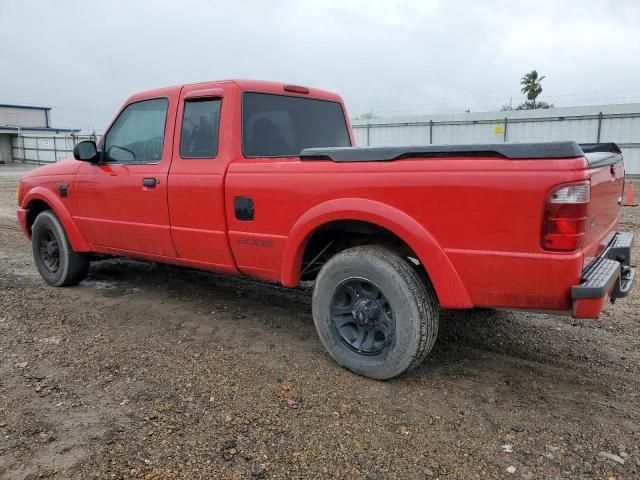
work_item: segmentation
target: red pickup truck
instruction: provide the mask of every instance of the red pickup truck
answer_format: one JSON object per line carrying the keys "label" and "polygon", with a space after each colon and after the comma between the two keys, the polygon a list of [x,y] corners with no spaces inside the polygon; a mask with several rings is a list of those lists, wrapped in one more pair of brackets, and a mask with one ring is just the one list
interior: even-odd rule
{"label": "red pickup truck", "polygon": [[31,238],[36,265],[44,280],[54,286],[76,285],[87,273],[92,255],[103,254],[133,257],[237,275],[249,275],[295,287],[302,281],[315,280],[312,307],[319,338],[333,358],[351,371],[377,379],[391,378],[418,365],[432,348],[437,333],[439,308],[466,309],[477,307],[541,310],[597,319],[605,300],[627,296],[635,274],[630,264],[631,234],[616,231],[625,172],[620,151],[614,144],[579,145],[574,142],[357,148],[341,97],[332,93],[300,86],[258,81],[220,81],[152,90],[129,97],[98,145],[89,141],[75,145],[74,159],[38,168],[23,177],[18,190],[18,219],[26,235]]}

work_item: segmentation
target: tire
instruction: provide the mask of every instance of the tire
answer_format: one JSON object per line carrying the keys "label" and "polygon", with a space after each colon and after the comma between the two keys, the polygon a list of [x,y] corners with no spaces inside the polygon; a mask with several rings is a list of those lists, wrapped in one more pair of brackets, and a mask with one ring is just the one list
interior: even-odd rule
{"label": "tire", "polygon": [[439,311],[435,294],[430,284],[422,279],[416,269],[392,250],[381,246],[359,246],[339,252],[325,264],[319,273],[314,286],[312,305],[314,322],[321,341],[328,352],[337,363],[357,374],[374,379],[383,380],[393,378],[418,366],[432,349],[438,331]]}
{"label": "tire", "polygon": [[57,216],[50,210],[45,210],[38,215],[32,227],[32,250],[36,266],[43,279],[50,285],[60,287],[74,285],[86,277],[89,268],[90,258],[88,254],[74,252],[69,242],[66,234]]}

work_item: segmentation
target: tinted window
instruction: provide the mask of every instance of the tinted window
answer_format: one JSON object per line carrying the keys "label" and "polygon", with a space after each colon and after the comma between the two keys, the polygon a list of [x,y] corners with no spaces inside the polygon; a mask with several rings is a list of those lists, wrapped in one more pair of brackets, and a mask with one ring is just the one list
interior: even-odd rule
{"label": "tinted window", "polygon": [[165,126],[168,104],[168,100],[163,98],[136,102],[126,107],[119,116],[107,134],[105,141],[105,161],[120,163],[158,163],[162,157]]}
{"label": "tinted window", "polygon": [[244,93],[243,98],[243,152],[247,157],[270,156],[297,156],[302,149],[313,147],[334,147],[351,146],[345,118],[340,104],[336,102],[305,98],[271,94],[255,93]]}
{"label": "tinted window", "polygon": [[218,133],[221,99],[198,99],[196,100],[189,100],[185,102],[182,124],[180,148],[180,155],[184,158],[212,158],[217,155],[218,143]]}

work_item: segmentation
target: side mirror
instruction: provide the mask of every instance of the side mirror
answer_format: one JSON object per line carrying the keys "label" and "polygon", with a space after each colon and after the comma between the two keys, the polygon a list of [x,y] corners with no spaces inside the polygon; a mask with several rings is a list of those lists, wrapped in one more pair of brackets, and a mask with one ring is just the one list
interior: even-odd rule
{"label": "side mirror", "polygon": [[73,148],[73,155],[75,159],[83,161],[93,162],[97,161],[98,155],[97,149],[96,145],[94,141],[86,140],[88,141],[82,141],[76,144]]}

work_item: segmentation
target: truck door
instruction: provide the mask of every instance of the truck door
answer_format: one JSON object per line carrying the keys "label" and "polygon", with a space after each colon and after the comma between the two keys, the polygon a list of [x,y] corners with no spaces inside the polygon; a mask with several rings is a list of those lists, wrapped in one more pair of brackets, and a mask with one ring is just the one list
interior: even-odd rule
{"label": "truck door", "polygon": [[115,250],[171,257],[176,255],[170,233],[167,197],[167,178],[171,158],[175,112],[178,89],[163,89],[157,97],[134,100],[124,107],[103,138],[99,146],[103,158],[99,164],[83,163],[77,172],[73,194],[74,218],[89,243],[103,251]]}
{"label": "truck door", "polygon": [[232,159],[229,149],[230,137],[233,133],[231,121],[233,110],[231,101],[225,101],[223,88],[205,88],[201,85],[183,86],[178,107],[174,139],[173,158],[169,175],[168,196],[172,237],[179,258],[195,266],[226,272],[237,272],[228,242],[225,212],[224,180],[227,166]]}

